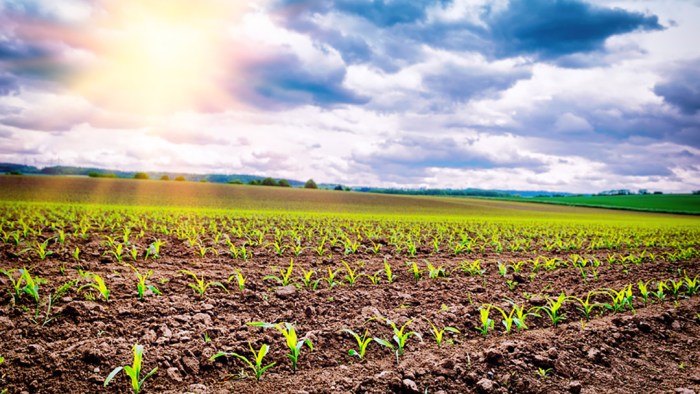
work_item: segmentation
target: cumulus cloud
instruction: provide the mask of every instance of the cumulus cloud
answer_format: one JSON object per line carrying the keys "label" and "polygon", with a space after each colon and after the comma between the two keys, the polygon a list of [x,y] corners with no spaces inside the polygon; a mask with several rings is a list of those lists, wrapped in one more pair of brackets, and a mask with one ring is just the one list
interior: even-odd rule
{"label": "cumulus cloud", "polygon": [[654,92],[658,95],[663,97],[665,101],[685,114],[692,115],[700,112],[700,58],[685,62],[671,69],[667,78],[654,87]]}

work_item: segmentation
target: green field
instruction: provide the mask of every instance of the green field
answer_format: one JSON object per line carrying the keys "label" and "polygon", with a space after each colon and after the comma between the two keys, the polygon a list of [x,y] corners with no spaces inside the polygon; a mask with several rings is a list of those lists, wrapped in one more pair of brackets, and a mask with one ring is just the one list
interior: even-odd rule
{"label": "green field", "polygon": [[694,214],[700,214],[700,195],[682,194],[669,194],[665,195],[631,195],[609,196],[576,196],[560,197],[506,198],[502,200],[552,204],[570,206],[594,207],[599,208],[671,213]]}
{"label": "green field", "polygon": [[506,201],[493,199],[388,195],[365,193],[253,186],[146,180],[100,179],[81,177],[0,176],[0,201],[55,203],[74,206],[79,205],[152,208],[209,210],[244,213],[279,213],[304,215],[315,214],[341,214],[355,216],[387,216],[407,218],[421,218],[432,221],[444,220],[483,219],[537,221],[563,221],[644,223],[649,222],[674,224],[681,223],[699,223],[695,218],[684,216],[528,203],[531,200]]}

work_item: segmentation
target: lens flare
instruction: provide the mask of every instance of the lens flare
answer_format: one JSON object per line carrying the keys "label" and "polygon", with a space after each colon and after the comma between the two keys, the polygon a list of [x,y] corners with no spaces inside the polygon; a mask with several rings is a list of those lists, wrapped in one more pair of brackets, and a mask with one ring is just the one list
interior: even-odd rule
{"label": "lens flare", "polygon": [[226,81],[235,70],[236,53],[232,49],[233,41],[229,35],[229,27],[237,21],[243,11],[240,2],[210,0],[202,2],[194,2],[187,0],[121,0],[102,2],[94,23],[95,36],[90,39],[89,50],[93,56],[84,69],[72,82],[75,91],[102,107],[120,111],[155,115],[181,110],[205,110],[235,107],[235,102],[227,92]]}

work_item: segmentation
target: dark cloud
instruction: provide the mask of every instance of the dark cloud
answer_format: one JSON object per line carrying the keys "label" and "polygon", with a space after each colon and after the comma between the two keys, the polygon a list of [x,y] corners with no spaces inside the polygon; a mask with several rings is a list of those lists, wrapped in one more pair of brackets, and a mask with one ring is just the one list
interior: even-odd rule
{"label": "dark cloud", "polygon": [[[425,18],[427,8],[437,3],[432,1],[398,0],[336,0],[335,7],[339,11],[358,16],[367,20],[378,26],[393,26],[399,24],[414,23]],[[439,3],[447,3],[447,1],[440,1]]]}
{"label": "dark cloud", "polygon": [[4,96],[11,95],[19,93],[20,87],[16,77],[8,73],[4,73],[0,72],[0,96]]}
{"label": "dark cloud", "polygon": [[406,136],[384,141],[370,154],[353,154],[352,161],[357,164],[371,167],[375,173],[398,174],[410,172],[423,172],[430,168],[477,169],[510,168],[526,168],[536,171],[542,171],[547,167],[544,163],[538,160],[520,155],[514,152],[501,152],[495,156],[491,156],[479,150],[473,146],[475,140],[459,140],[450,137],[440,138],[434,138],[422,136]]}
{"label": "dark cloud", "polygon": [[669,104],[675,107],[683,113],[690,115],[694,114],[700,111],[700,58],[695,60],[682,64],[669,71],[669,78],[665,81],[658,84],[654,87],[655,94],[659,95]]}
{"label": "dark cloud", "polygon": [[628,11],[618,8],[603,8],[577,0],[512,0],[506,9],[487,16],[491,37],[496,47],[496,55],[500,57],[509,57],[519,55],[535,55],[543,59],[551,59],[576,53],[602,50],[605,40],[612,36],[640,30],[660,30],[664,28],[659,24],[657,16]]}
{"label": "dark cloud", "polygon": [[484,97],[509,88],[519,80],[529,78],[531,74],[530,68],[517,68],[506,70],[501,70],[485,67],[465,66],[448,62],[439,69],[423,76],[423,85],[440,98],[446,97],[455,102],[463,102],[475,97]]}
{"label": "dark cloud", "polygon": [[340,68],[324,71],[318,69],[314,72],[294,55],[279,55],[249,64],[245,70],[246,78],[245,85],[233,87],[238,95],[242,91],[244,98],[250,103],[259,107],[269,109],[284,108],[309,104],[328,107],[340,104],[361,104],[366,103],[368,99],[342,86],[345,76],[345,68]]}

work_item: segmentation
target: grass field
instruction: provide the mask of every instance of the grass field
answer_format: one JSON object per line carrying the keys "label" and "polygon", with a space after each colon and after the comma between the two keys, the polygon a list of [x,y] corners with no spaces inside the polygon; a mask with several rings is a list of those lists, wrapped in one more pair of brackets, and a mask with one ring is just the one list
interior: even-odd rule
{"label": "grass field", "polygon": [[644,211],[674,213],[693,214],[700,215],[700,195],[682,194],[669,194],[665,195],[631,195],[609,196],[578,196],[556,197],[511,198],[505,199],[509,201],[520,201],[553,204],[569,206],[579,206]]}

